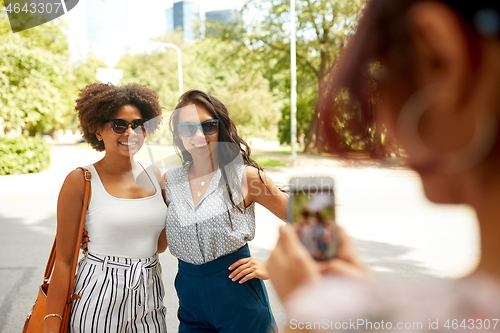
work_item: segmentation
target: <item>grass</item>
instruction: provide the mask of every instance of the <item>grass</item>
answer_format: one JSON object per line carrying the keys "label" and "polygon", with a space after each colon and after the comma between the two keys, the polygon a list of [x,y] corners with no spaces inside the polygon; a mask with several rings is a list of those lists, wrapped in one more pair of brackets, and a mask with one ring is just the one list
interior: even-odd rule
{"label": "grass", "polygon": [[[276,150],[262,149],[256,148],[252,148],[252,153],[259,153],[278,154],[285,154],[290,155],[291,151],[292,153],[292,148],[289,147],[287,148]],[[302,152],[301,150],[300,152]]]}
{"label": "grass", "polygon": [[[291,147],[283,147],[282,149],[278,149],[272,150],[265,149],[253,148],[251,149],[252,153],[256,152],[260,153],[279,154],[290,154],[291,152]],[[299,149],[301,150],[297,152],[302,152],[302,149]]]}
{"label": "grass", "polygon": [[256,161],[261,167],[271,167],[284,166],[288,163],[281,161],[264,157],[260,157],[256,156],[251,158]]}
{"label": "grass", "polygon": [[[162,151],[152,148],[151,152],[156,163],[165,163],[171,165],[181,165],[181,161],[174,152],[168,151]],[[273,167],[284,166],[288,164],[283,161],[278,160],[265,157],[257,156],[251,156],[251,158],[257,162],[261,166],[265,168],[268,167]],[[144,160],[151,161],[149,153],[147,149],[141,149],[135,157],[138,159]],[[256,150],[254,151],[276,154],[290,154],[290,152],[284,151]],[[92,149],[88,144],[84,143],[78,145],[79,148]]]}

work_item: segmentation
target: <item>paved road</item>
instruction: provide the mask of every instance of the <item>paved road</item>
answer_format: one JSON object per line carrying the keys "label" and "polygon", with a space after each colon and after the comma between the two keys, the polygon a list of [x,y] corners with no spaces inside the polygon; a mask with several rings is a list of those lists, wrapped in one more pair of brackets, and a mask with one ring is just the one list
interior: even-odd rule
{"label": "paved road", "polygon": [[[337,219],[352,237],[363,258],[369,265],[375,278],[416,281],[434,277],[452,278],[463,276],[473,268],[478,258],[478,232],[475,218],[471,210],[465,207],[431,205],[423,196],[419,180],[414,173],[394,166],[382,167],[372,163],[364,165],[344,163],[332,159],[300,155],[295,168],[283,168],[267,171],[274,180],[285,184],[292,174],[329,174],[336,180]],[[96,162],[103,155],[89,149],[73,146],[53,146],[51,169],[38,174],[7,176],[0,176],[0,260],[0,332],[20,332],[26,314],[34,301],[55,231],[55,214],[57,195],[66,174],[76,167]],[[257,234],[255,240],[250,243],[253,254],[261,260],[266,260],[277,239],[278,227],[283,223],[261,207],[257,207]],[[177,323],[176,314],[177,302],[173,282],[176,271],[176,260],[167,252],[161,255],[166,293],[167,317],[169,332],[176,332]],[[285,323],[285,314],[268,283],[272,307],[281,328]],[[278,154],[274,158],[288,158]]]}

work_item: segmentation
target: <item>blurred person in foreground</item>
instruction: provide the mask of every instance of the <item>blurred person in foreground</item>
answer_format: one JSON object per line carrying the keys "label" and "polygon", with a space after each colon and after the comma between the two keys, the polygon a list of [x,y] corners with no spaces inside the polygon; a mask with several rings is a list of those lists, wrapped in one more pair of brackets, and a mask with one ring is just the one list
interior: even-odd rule
{"label": "blurred person in foreground", "polygon": [[470,205],[476,211],[480,227],[481,258],[475,271],[461,280],[438,280],[419,285],[404,285],[370,284],[365,282],[366,271],[346,234],[339,229],[339,256],[322,266],[311,259],[292,228],[282,227],[277,246],[268,263],[271,280],[288,313],[287,331],[323,331],[327,330],[362,331],[398,330],[407,332],[500,330],[500,172],[500,142],[498,127],[500,112],[500,1],[463,1],[373,0],[368,3],[356,33],[350,41],[334,73],[321,105],[320,120],[324,137],[331,141],[328,124],[332,124],[332,99],[342,89],[347,89],[363,103],[374,88],[379,101],[376,106],[376,118],[384,123],[407,153],[407,164],[420,175],[427,198],[436,203]]}

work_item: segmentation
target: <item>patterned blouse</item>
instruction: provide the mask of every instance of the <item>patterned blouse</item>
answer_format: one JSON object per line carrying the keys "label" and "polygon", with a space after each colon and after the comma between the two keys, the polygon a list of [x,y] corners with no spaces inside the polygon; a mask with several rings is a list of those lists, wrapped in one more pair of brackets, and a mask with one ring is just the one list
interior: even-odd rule
{"label": "patterned blouse", "polygon": [[254,238],[255,234],[255,208],[254,203],[245,209],[242,204],[241,183],[245,167],[244,163],[232,163],[224,168],[234,168],[239,182],[238,187],[230,185],[233,193],[233,200],[243,212],[232,205],[227,195],[226,184],[220,168],[215,173],[203,197],[195,208],[189,184],[188,171],[189,164],[166,172],[166,202],[168,206],[166,224],[166,231],[170,252],[180,260],[197,265],[205,263],[236,251]]}

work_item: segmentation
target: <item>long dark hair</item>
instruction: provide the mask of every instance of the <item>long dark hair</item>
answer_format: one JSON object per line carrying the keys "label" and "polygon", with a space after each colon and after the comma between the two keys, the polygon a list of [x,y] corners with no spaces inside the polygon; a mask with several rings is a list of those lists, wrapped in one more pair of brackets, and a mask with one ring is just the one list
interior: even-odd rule
{"label": "long dark hair", "polygon": [[178,127],[181,108],[191,104],[202,106],[215,118],[219,120],[219,130],[218,134],[219,142],[224,142],[229,144],[218,145],[218,150],[219,165],[222,175],[222,180],[225,181],[228,198],[233,206],[244,212],[234,200],[234,191],[237,190],[241,195],[241,186],[229,186],[232,184],[240,184],[240,180],[237,176],[236,170],[230,167],[240,154],[245,165],[254,167],[258,169],[260,179],[263,181],[260,172],[263,171],[262,167],[250,157],[251,149],[247,143],[238,135],[236,126],[229,116],[228,111],[224,104],[217,98],[199,90],[191,90],[184,93],[180,98],[175,110],[171,116],[169,125],[173,135],[174,146],[184,165],[193,162],[192,157],[183,144],[178,131]]}

